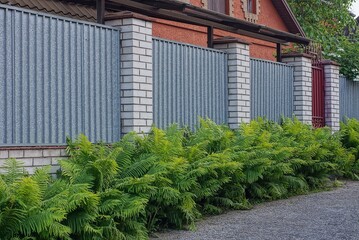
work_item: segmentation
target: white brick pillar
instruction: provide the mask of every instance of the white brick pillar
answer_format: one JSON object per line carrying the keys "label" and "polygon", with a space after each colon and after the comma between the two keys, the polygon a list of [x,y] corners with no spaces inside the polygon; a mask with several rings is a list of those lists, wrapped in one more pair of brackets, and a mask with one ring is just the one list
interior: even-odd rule
{"label": "white brick pillar", "polygon": [[246,123],[250,122],[250,64],[249,47],[249,43],[243,40],[237,38],[231,37],[223,37],[225,38],[215,39],[214,42],[214,48],[224,51],[228,54],[228,123],[230,128],[234,129],[238,128],[241,123]]}
{"label": "white brick pillar", "polygon": [[153,109],[152,60],[152,23],[150,18],[137,14],[129,12],[120,12],[122,13],[106,16],[106,24],[121,29],[121,119],[121,132],[124,134],[134,131],[138,133],[148,133],[153,123]]}
{"label": "white brick pillar", "polygon": [[339,93],[340,95],[339,86],[339,64],[332,61],[327,60],[322,62],[324,66],[325,82],[325,119],[326,125],[334,131],[338,131],[340,128],[340,102]]}
{"label": "white brick pillar", "polygon": [[282,57],[282,62],[293,66],[294,68],[294,115],[301,121],[306,124],[312,125],[312,58],[310,55],[301,53],[292,53],[290,54],[284,54]]}

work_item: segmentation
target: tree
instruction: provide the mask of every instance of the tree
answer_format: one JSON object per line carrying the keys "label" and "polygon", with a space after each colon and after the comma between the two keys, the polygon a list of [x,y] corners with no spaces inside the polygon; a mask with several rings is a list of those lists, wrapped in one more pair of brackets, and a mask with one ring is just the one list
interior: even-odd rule
{"label": "tree", "polygon": [[337,61],[341,66],[341,73],[350,79],[356,78],[359,74],[359,60],[358,33],[355,31],[357,24],[349,10],[354,1],[355,0],[288,0],[288,1],[294,13],[308,37],[322,45],[323,50],[323,54],[325,58]]}

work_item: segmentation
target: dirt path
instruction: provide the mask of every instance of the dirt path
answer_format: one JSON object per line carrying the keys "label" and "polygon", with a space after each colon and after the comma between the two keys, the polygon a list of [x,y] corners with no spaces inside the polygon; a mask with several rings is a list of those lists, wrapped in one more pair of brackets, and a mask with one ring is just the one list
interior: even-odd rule
{"label": "dirt path", "polygon": [[266,240],[325,240],[333,239],[342,240],[359,240],[359,182],[346,182],[343,187],[330,191],[295,197],[289,199],[276,201],[259,205],[249,211],[234,211],[218,216],[208,218],[197,223],[197,231],[193,232],[187,231],[174,231],[158,234],[158,238],[152,238],[155,239],[172,240],[176,239],[187,240],[219,240],[223,239]]}

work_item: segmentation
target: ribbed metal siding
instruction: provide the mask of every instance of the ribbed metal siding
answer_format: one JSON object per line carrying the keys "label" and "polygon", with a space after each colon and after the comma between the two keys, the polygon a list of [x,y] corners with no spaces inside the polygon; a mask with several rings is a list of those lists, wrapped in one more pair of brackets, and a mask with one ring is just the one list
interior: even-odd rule
{"label": "ribbed metal siding", "polygon": [[119,116],[120,105],[119,100],[119,51],[120,35],[118,30],[71,20],[5,6],[1,4],[0,9],[0,123],[0,145],[43,145],[64,144],[67,136],[74,137],[83,132],[93,141],[102,140],[106,142],[118,141],[120,135]]}
{"label": "ribbed metal siding", "polygon": [[256,59],[251,59],[251,118],[254,119],[258,117],[265,117],[270,120],[279,121],[281,116],[288,117],[292,117],[293,113],[293,95],[294,73],[293,67],[280,63]]}
{"label": "ribbed metal siding", "polygon": [[220,51],[158,39],[154,39],[153,60],[154,66],[154,122],[158,127],[163,128],[172,123],[178,123],[183,126],[188,126],[192,128],[198,124],[198,117],[207,117],[220,124],[227,122],[227,55]]}
{"label": "ribbed metal siding", "polygon": [[359,82],[355,82],[350,80],[347,80],[344,76],[340,76],[340,116],[342,121],[346,117],[359,119]]}

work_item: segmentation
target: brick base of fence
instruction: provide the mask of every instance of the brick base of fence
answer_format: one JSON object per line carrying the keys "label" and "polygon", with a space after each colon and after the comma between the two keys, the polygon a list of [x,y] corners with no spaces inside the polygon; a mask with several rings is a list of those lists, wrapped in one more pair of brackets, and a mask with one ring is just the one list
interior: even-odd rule
{"label": "brick base of fence", "polygon": [[51,165],[50,173],[55,174],[60,168],[58,162],[59,160],[68,158],[66,152],[65,147],[15,147],[11,148],[0,148],[0,173],[5,172],[4,165],[5,161],[10,158],[14,158],[23,163],[24,170],[30,174],[33,174],[37,168],[40,168],[46,166]]}

